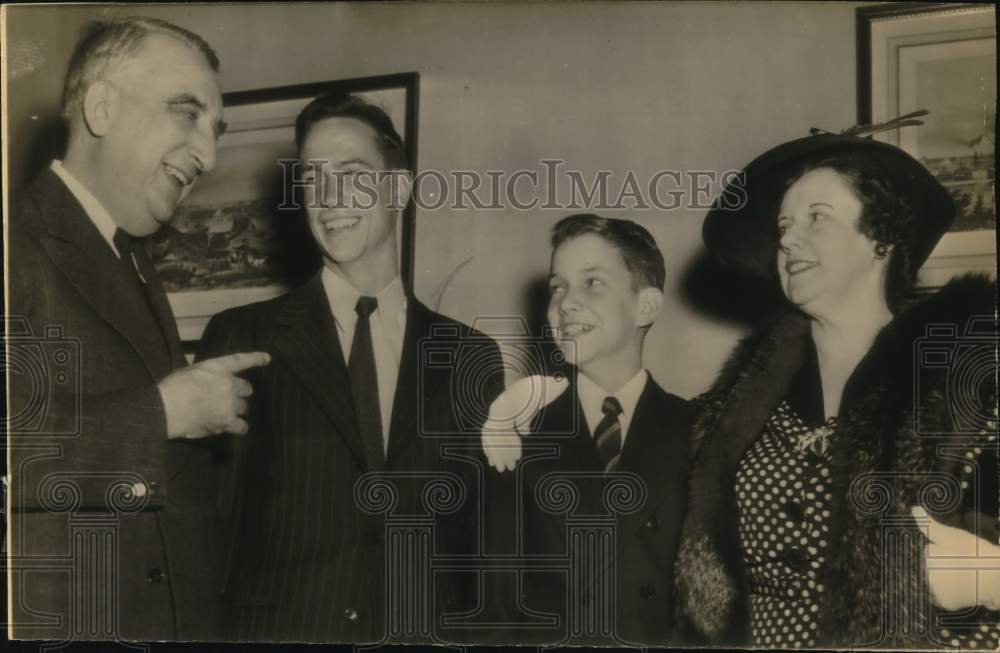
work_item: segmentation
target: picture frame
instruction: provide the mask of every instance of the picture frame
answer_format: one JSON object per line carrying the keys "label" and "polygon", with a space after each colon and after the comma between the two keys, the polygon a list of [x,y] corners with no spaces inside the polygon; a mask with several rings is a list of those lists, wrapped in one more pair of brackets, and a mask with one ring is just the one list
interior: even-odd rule
{"label": "picture frame", "polygon": [[878,124],[921,109],[929,110],[920,127],[905,127],[877,133],[874,137],[900,147],[922,162],[948,188],[956,202],[957,215],[951,230],[943,237],[919,273],[917,286],[927,289],[939,287],[956,275],[972,272],[983,273],[996,277],[996,215],[993,188],[995,178],[996,42],[995,9],[992,5],[895,3],[857,9],[858,124]]}
{"label": "picture frame", "polygon": [[[297,157],[294,139],[294,119],[309,102],[325,92],[344,92],[358,95],[384,108],[404,141],[408,162],[416,175],[419,75],[415,72],[404,73],[302,84],[227,93],[223,95],[223,118],[228,127],[218,142],[215,169],[197,184],[170,222],[151,238],[150,255],[161,276],[184,343],[190,354],[211,317],[222,310],[278,296],[314,274],[321,259],[305,220],[304,211],[294,203],[289,171]],[[397,231],[403,286],[412,288],[414,245],[415,208],[412,202],[404,210]]]}

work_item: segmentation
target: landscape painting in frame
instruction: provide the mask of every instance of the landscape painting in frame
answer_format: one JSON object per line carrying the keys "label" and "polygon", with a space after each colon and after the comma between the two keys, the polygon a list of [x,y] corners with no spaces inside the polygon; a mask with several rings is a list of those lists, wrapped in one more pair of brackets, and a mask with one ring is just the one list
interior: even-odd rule
{"label": "landscape painting in frame", "polygon": [[859,73],[869,76],[868,84],[859,84],[859,121],[878,123],[924,109],[930,113],[920,118],[925,124],[885,132],[876,136],[905,150],[924,164],[949,191],[956,205],[956,220],[921,271],[920,286],[937,288],[958,273],[979,272],[996,276],[996,208],[994,199],[996,103],[996,35],[994,6],[949,5],[910,6],[902,9],[890,5],[859,9]]}
{"label": "landscape painting in frame", "polygon": [[[182,341],[197,341],[209,319],[220,310],[280,295],[315,271],[320,260],[290,181],[292,166],[296,158],[293,122],[302,109],[318,95],[332,91],[351,92],[383,108],[404,140],[411,167],[415,164],[417,74],[404,74],[328,82],[226,94],[223,98],[226,131],[218,141],[216,167],[197,183],[172,220],[151,238],[150,255],[162,279],[177,320]],[[405,211],[398,233],[405,277],[411,252],[413,205]]]}

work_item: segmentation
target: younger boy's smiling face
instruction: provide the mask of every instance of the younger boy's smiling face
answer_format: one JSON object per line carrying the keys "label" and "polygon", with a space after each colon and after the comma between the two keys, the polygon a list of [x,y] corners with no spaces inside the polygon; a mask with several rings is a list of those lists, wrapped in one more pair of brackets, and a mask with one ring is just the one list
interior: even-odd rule
{"label": "younger boy's smiling face", "polygon": [[642,295],[618,248],[600,236],[586,233],[562,242],[553,253],[550,270],[548,320],[556,332],[557,343],[569,362],[590,376],[589,370],[611,367],[639,353],[642,345],[642,328],[653,321],[641,299]]}

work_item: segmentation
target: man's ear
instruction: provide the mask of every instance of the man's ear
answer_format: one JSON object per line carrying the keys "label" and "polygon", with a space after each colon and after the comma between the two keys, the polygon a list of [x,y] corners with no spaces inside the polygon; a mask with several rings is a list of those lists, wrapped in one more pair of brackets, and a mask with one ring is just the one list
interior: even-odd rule
{"label": "man's ear", "polygon": [[639,321],[638,326],[643,327],[651,325],[657,318],[662,307],[663,301],[663,293],[658,289],[650,286],[639,291],[638,315]]}
{"label": "man's ear", "polygon": [[89,86],[85,95],[83,103],[83,116],[85,124],[92,135],[96,137],[103,137],[108,131],[114,109],[113,106],[114,100],[112,96],[113,92],[109,84],[99,80]]}
{"label": "man's ear", "polygon": [[401,211],[407,206],[411,196],[413,183],[411,173],[405,170],[393,170],[390,174],[392,175],[391,182],[391,188],[394,195],[393,200],[393,208],[397,209]]}

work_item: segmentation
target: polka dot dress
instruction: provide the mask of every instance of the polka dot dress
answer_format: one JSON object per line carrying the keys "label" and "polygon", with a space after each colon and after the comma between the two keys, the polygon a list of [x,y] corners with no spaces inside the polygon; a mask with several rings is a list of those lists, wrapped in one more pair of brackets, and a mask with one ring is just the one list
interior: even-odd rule
{"label": "polka dot dress", "polygon": [[[736,485],[740,539],[750,581],[751,630],[753,646],[775,648],[815,647],[821,598],[826,589],[818,580],[819,572],[825,563],[830,544],[828,539],[832,500],[829,446],[836,427],[836,417],[817,427],[808,426],[787,402],[782,402],[766,424],[761,437],[745,452],[737,472]],[[957,629],[939,628],[935,639],[939,645],[965,649],[996,650],[1000,647],[1000,624],[990,623]],[[967,489],[972,481],[973,461],[983,452],[980,447],[970,447],[965,456],[971,463],[963,466],[960,481],[962,488]],[[989,426],[995,429],[996,415]],[[996,434],[989,440],[995,444]]]}
{"label": "polka dot dress", "polygon": [[748,450],[741,461],[736,480],[740,538],[750,580],[751,629],[754,646],[786,648],[815,646],[820,598],[825,589],[817,579],[829,548],[828,533],[832,497],[830,488],[829,439],[835,425],[834,419],[817,428],[808,427],[784,401],[768,421],[762,435]]}
{"label": "polka dot dress", "polygon": [[996,651],[1000,646],[1000,627],[996,624],[981,624],[971,630],[954,631],[947,629],[940,629],[939,641],[947,646],[967,650],[979,649]]}

